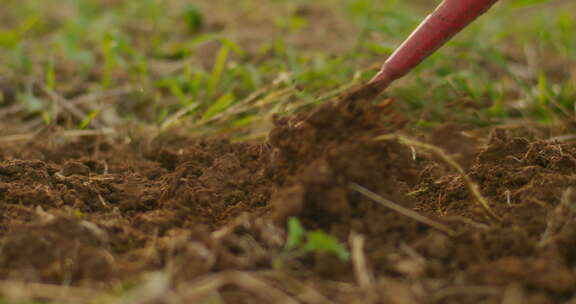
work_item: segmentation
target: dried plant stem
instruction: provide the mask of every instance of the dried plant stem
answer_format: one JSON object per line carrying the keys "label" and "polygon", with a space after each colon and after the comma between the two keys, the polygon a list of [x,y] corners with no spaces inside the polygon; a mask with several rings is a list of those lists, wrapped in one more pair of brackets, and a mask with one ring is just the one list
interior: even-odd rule
{"label": "dried plant stem", "polygon": [[[63,109],[72,115],[72,116],[80,121],[84,120],[88,115],[88,113],[86,113],[77,107],[69,101],[49,88],[44,84],[38,81],[38,85],[50,99]],[[104,126],[96,120],[92,120],[91,125],[97,128],[101,128]]]}
{"label": "dried plant stem", "polygon": [[447,234],[450,236],[454,236],[456,234],[455,231],[444,225],[434,221],[414,211],[401,206],[389,200],[388,200],[377,194],[355,183],[351,183],[350,188],[360,193],[378,203],[401,214],[431,227]]}
{"label": "dried plant stem", "polygon": [[359,286],[368,294],[366,301],[368,303],[375,303],[374,282],[374,278],[373,274],[368,267],[366,257],[364,252],[365,236],[355,233],[351,233],[350,238],[349,237],[352,250],[352,260],[354,267],[355,276]]}
{"label": "dried plant stem", "polygon": [[[98,136],[111,135],[117,133],[111,128],[103,128],[101,129],[74,130],[64,131],[61,136],[65,138],[71,138],[87,136]],[[24,134],[17,134],[4,136],[0,137],[0,143],[12,142],[25,141],[31,140],[35,138],[37,134],[35,133],[26,133]]]}
{"label": "dried plant stem", "polygon": [[283,271],[269,270],[260,270],[252,273],[256,274],[263,279],[270,282],[277,282],[286,287],[286,291],[290,293],[299,303],[308,304],[324,304],[333,303],[327,297],[320,293],[317,287],[309,285],[309,283],[301,280],[301,278],[294,277]]}
{"label": "dried plant stem", "polygon": [[270,303],[297,304],[298,302],[282,291],[269,285],[249,272],[233,271],[225,271],[220,273],[207,275],[193,282],[189,285],[187,284],[181,286],[182,290],[185,290],[183,298],[188,299],[194,299],[199,300],[225,286],[230,285],[234,285],[251,292],[255,294],[262,299]]}
{"label": "dried plant stem", "polygon": [[0,295],[12,299],[39,299],[55,301],[59,301],[65,303],[89,303],[93,301],[95,297],[99,294],[97,290],[86,288],[48,284],[38,283],[27,283],[12,281],[0,281]]}
{"label": "dried plant stem", "polygon": [[381,141],[388,140],[397,140],[401,143],[407,146],[421,148],[430,151],[439,157],[447,164],[457,171],[463,179],[466,186],[473,197],[485,210],[490,216],[499,221],[501,221],[501,219],[492,209],[486,198],[481,194],[476,183],[474,183],[461,166],[455,161],[442,149],[436,146],[425,143],[403,136],[402,135],[391,135],[385,135],[374,138]]}
{"label": "dried plant stem", "polygon": [[466,285],[464,286],[450,286],[442,289],[436,292],[432,297],[433,302],[439,302],[444,299],[448,297],[459,295],[469,295],[492,296],[501,296],[503,292],[503,288],[498,286],[482,286]]}

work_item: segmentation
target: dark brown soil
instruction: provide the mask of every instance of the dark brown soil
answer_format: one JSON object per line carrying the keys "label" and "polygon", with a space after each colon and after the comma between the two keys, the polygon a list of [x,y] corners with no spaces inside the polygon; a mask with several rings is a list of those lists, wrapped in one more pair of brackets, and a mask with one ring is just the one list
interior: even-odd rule
{"label": "dark brown soil", "polygon": [[[26,144],[5,143],[0,146],[0,280],[82,287],[101,291],[115,290],[129,282],[148,282],[151,273],[162,273],[167,283],[159,293],[129,303],[206,303],[215,297],[227,303],[566,303],[576,294],[576,207],[576,194],[571,187],[576,184],[576,143],[549,141],[525,128],[495,128],[486,139],[459,125],[446,125],[430,132],[408,132],[410,136],[444,148],[468,173],[500,219],[493,218],[474,200],[462,176],[435,154],[391,140],[375,141],[376,136],[400,132],[405,121],[387,100],[379,100],[370,88],[355,92],[317,108],[309,114],[278,118],[266,143],[233,143],[225,138],[193,138],[177,135],[161,135],[151,140],[127,131],[123,136],[67,139],[57,130],[46,130]],[[328,253],[289,254],[285,248],[286,219],[296,216],[308,230],[319,229],[336,237],[352,251],[352,261],[343,261]],[[351,188],[356,184],[449,228],[454,233],[446,233],[382,206]],[[349,248],[361,235],[365,240],[364,247]]]}

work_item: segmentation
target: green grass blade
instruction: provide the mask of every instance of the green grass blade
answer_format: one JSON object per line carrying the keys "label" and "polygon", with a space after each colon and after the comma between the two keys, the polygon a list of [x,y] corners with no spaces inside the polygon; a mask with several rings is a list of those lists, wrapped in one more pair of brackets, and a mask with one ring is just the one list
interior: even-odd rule
{"label": "green grass blade", "polygon": [[230,46],[227,44],[222,44],[217,54],[212,72],[208,81],[208,92],[211,94],[215,92],[219,85],[221,81],[222,75],[225,69],[225,66],[229,56]]}
{"label": "green grass blade", "polygon": [[208,119],[220,113],[226,109],[231,105],[232,105],[235,99],[234,95],[230,93],[226,93],[226,94],[222,96],[214,103],[207,109],[203,116],[203,120]]}

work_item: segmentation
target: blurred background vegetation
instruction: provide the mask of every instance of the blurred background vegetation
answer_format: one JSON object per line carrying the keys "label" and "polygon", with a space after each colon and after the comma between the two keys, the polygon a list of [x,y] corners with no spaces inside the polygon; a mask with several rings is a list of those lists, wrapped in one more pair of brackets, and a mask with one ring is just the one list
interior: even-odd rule
{"label": "blurred background vegetation", "polygon": [[[251,138],[264,136],[269,128],[271,115],[305,110],[369,79],[392,51],[439,1],[357,0],[170,0],[67,0],[49,1],[27,0],[0,0],[0,135],[31,132],[48,125],[57,125],[67,129],[95,129],[114,128],[130,123],[144,124],[162,130],[185,128],[192,134],[226,133]],[[576,96],[576,4],[573,0],[503,0],[488,13],[413,72],[387,90],[386,94],[395,100],[398,109],[408,114],[414,126],[433,126],[444,120],[459,121],[481,126],[527,119],[545,122],[560,120],[573,122]]]}

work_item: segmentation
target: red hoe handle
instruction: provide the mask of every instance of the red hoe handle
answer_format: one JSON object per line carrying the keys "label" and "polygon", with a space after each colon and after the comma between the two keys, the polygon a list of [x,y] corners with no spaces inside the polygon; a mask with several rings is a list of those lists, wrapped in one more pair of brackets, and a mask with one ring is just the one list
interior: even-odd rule
{"label": "red hoe handle", "polygon": [[413,68],[438,49],[470,23],[490,8],[497,0],[444,0],[435,10],[432,14],[427,17],[389,58],[384,64],[379,72],[371,81],[371,83],[377,83],[379,87],[383,90],[393,81],[404,76]]}

